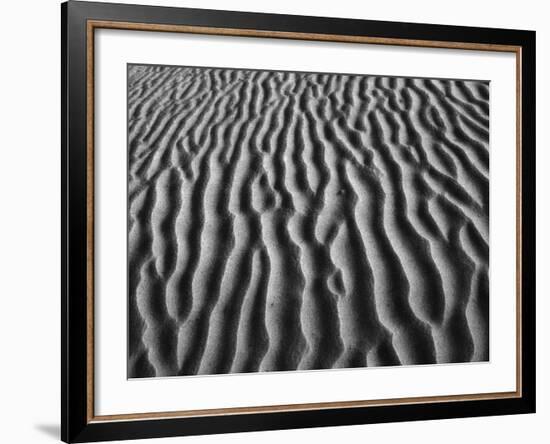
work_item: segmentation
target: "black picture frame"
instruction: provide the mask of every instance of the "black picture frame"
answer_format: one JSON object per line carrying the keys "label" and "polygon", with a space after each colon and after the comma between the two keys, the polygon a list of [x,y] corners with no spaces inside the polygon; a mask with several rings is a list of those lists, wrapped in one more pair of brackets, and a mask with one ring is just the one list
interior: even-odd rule
{"label": "black picture frame", "polygon": [[[535,412],[535,72],[535,31],[528,31],[312,17],[70,1],[61,5],[61,54],[62,154],[61,158],[62,234],[62,308],[61,439],[66,442],[83,442],[299,428],[528,413]],[[519,48],[521,87],[521,136],[518,142],[521,149],[521,180],[518,197],[521,210],[521,256],[519,261],[521,276],[518,289],[521,293],[519,349],[521,353],[519,381],[521,390],[517,396],[492,399],[441,400],[437,402],[392,403],[382,405],[262,412],[242,412],[229,415],[206,415],[190,417],[152,417],[147,419],[99,420],[90,415],[89,376],[92,370],[88,356],[93,324],[89,314],[89,250],[88,246],[89,192],[87,147],[89,143],[87,95],[87,80],[90,73],[87,63],[87,37],[89,20],[176,26],[189,26],[322,35],[368,37],[382,39],[404,39],[415,41],[440,42],[443,47],[457,42],[486,45],[510,45]]]}

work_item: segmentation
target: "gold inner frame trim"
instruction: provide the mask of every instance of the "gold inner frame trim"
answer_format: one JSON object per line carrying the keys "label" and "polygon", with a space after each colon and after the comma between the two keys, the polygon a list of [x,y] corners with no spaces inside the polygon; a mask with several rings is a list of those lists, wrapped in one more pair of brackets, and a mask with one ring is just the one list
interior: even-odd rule
{"label": "gold inner frame trim", "polygon": [[[323,410],[337,408],[351,408],[429,403],[452,402],[517,398],[522,397],[522,322],[521,261],[522,241],[521,237],[522,221],[521,207],[522,195],[521,185],[522,177],[522,110],[521,106],[522,92],[522,46],[477,43],[440,41],[308,33],[175,25],[137,23],[117,21],[87,20],[87,27],[87,161],[87,361],[87,423],[93,423],[111,421],[119,421],[208,416],[221,416],[243,414],[254,414],[311,410]],[[516,57],[516,390],[509,392],[481,393],[456,395],[412,397],[385,399],[294,404],[157,412],[134,413],[96,416],[94,411],[94,227],[94,32],[97,28],[139,31],[170,32],[210,35],[249,37],[386,45],[429,48],[455,49],[514,53]]]}

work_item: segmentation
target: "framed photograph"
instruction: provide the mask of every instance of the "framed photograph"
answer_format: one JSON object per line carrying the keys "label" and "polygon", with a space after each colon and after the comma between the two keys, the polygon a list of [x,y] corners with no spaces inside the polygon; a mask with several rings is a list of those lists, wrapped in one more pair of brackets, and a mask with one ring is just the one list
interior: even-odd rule
{"label": "framed photograph", "polygon": [[526,413],[535,412],[535,32],[525,31],[69,1],[62,5],[62,440],[80,442]]}

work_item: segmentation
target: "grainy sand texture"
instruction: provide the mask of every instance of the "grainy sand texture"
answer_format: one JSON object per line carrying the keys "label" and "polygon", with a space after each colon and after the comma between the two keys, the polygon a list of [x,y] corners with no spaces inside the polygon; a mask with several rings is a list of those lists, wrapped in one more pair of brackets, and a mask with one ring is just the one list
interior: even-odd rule
{"label": "grainy sand texture", "polygon": [[129,325],[128,374],[130,378],[486,361],[489,357],[489,83],[484,81],[421,79],[360,75],[258,71],[238,69],[128,65],[128,277]]}

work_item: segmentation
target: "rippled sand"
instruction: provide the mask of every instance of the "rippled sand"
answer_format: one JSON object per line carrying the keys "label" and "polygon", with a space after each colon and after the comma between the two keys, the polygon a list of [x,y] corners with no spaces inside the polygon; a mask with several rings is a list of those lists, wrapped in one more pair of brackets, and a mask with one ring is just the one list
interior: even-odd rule
{"label": "rippled sand", "polygon": [[129,169],[129,344],[128,377],[140,377],[483,361],[489,356],[489,84],[482,81],[438,80],[351,75],[279,72],[207,68],[130,65],[128,69]]}

